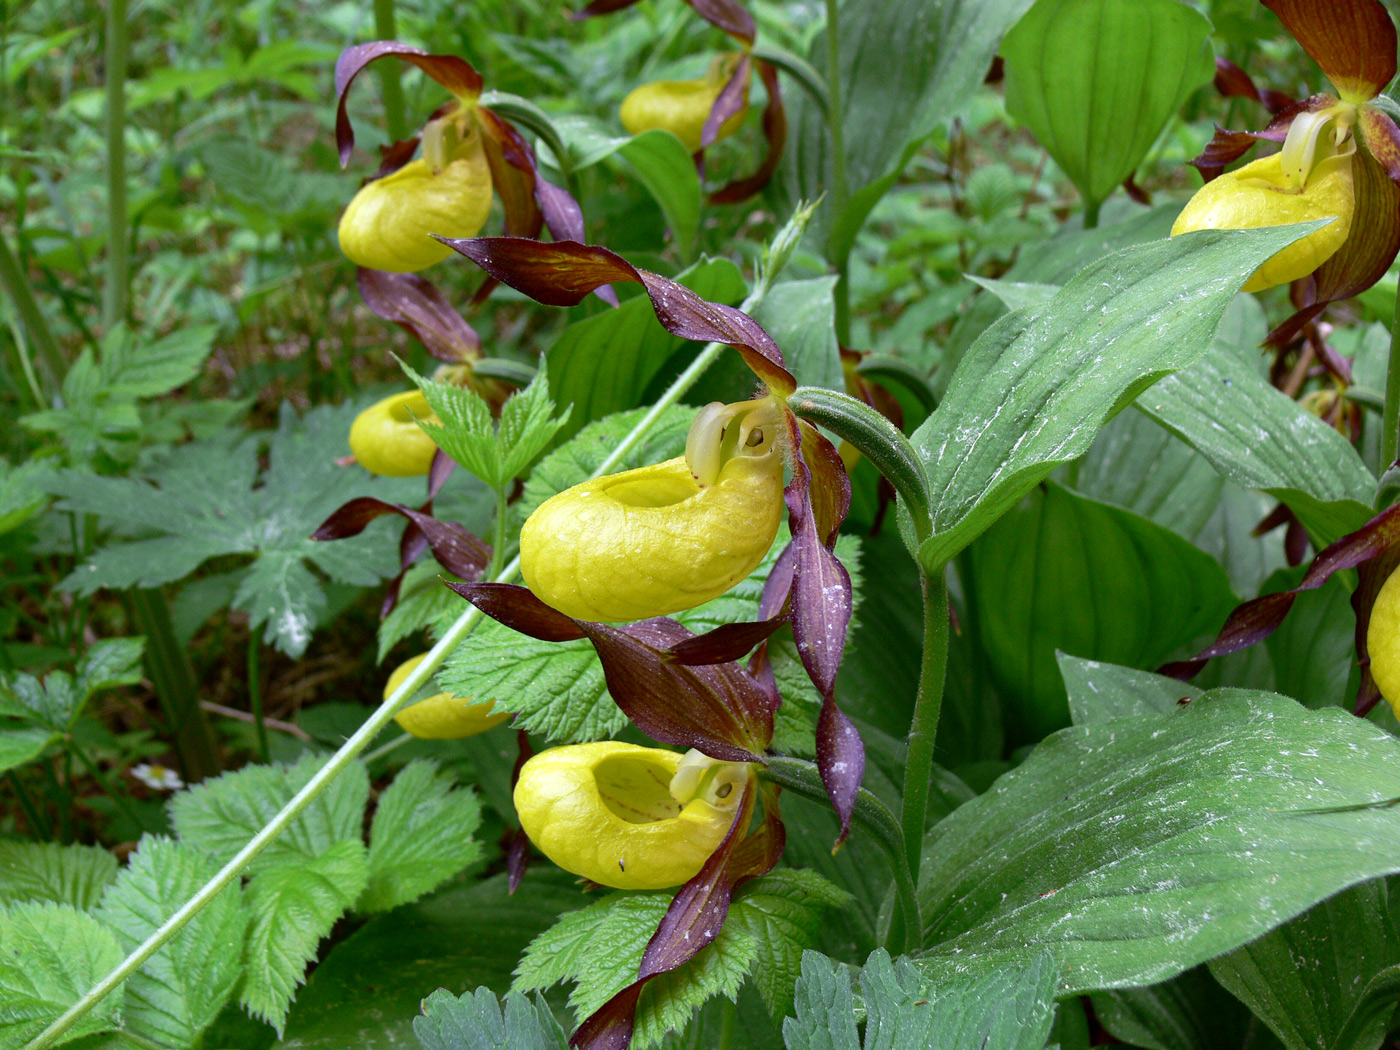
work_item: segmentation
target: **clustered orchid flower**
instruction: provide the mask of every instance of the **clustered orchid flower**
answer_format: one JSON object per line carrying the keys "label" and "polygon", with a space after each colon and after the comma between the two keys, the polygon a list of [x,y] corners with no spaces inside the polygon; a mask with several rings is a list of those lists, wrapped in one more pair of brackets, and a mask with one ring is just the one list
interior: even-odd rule
{"label": "clustered orchid flower", "polygon": [[[1173,235],[1199,229],[1233,229],[1280,225],[1325,218],[1333,221],[1269,259],[1243,288],[1252,291],[1312,276],[1306,287],[1295,293],[1296,312],[1269,335],[1270,345],[1287,344],[1330,303],[1356,295],[1381,278],[1400,249],[1400,126],[1394,121],[1400,110],[1381,93],[1396,73],[1396,30],[1381,0],[1340,0],[1325,4],[1299,0],[1262,0],[1323,70],[1337,90],[1284,106],[1262,132],[1219,129],[1194,163],[1207,183],[1188,203],[1172,229]],[[1246,94],[1277,106],[1279,100],[1258,91],[1236,67],[1227,67],[1217,77],[1232,94]],[[1263,139],[1282,143],[1282,151],[1225,174],[1225,167]]]}
{"label": "clustered orchid flower", "polygon": [[[752,16],[735,0],[683,0],[703,18],[738,42],[741,50],[714,57],[705,76],[694,80],[649,82],[634,89],[622,102],[620,120],[629,133],[635,135],[654,128],[673,132],[693,155],[702,171],[704,149],[738,131],[747,115],[751,82],[755,72],[762,81],[768,98],[763,115],[763,129],[769,151],[756,171],[709,194],[711,203],[734,203],[751,197],[768,183],[777,169],[786,139],[787,121],[775,66],[753,54],[757,30]],[[638,0],[596,0],[579,12],[578,18],[609,14],[631,6]]]}

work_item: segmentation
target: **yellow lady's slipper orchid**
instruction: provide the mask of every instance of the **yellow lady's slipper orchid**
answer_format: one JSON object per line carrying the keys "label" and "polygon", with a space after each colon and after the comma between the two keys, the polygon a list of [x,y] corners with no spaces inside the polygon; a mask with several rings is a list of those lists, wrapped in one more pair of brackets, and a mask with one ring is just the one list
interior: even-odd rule
{"label": "yellow lady's slipper orchid", "polygon": [[521,573],[530,589],[545,603],[575,619],[603,622],[630,621],[672,613],[697,606],[729,590],[756,568],[771,547],[783,514],[783,458],[776,443],[781,421],[771,401],[764,400],[726,406],[715,403],[701,411],[691,429],[686,456],[582,483],[547,500],[527,519],[520,536]]}
{"label": "yellow lady's slipper orchid", "polygon": [[522,767],[513,798],[523,830],[557,866],[600,884],[620,889],[661,889],[680,885],[693,878],[724,839],[753,774],[745,763],[722,763],[694,751],[686,754],[612,741],[557,747],[532,756]]}
{"label": "yellow lady's slipper orchid", "polygon": [[[723,90],[733,70],[733,63],[728,58],[713,62],[706,76],[695,80],[649,82],[634,89],[623,101],[620,112],[621,122],[629,134],[636,135],[646,130],[659,129],[670,131],[680,139],[690,153],[697,153],[702,147],[702,133],[714,103]],[[715,141],[734,135],[742,126],[748,111],[748,87],[744,85],[744,106],[720,125]]]}
{"label": "yellow lady's slipper orchid", "polygon": [[1349,236],[1355,205],[1351,162],[1357,146],[1350,132],[1350,119],[1344,105],[1327,110],[1301,114],[1293,123],[1281,152],[1252,162],[1235,171],[1225,173],[1202,186],[1184,208],[1171,229],[1171,236],[1203,229],[1248,229],[1330,218],[1334,221],[1280,251],[1258,268],[1241,290],[1255,292],[1303,277],[1317,269],[1340,248]]}
{"label": "yellow lady's slipper orchid", "polygon": [[414,272],[428,267],[452,255],[452,249],[431,237],[432,233],[453,238],[470,238],[481,230],[489,214],[493,196],[491,175],[480,132],[474,129],[448,156],[447,162],[436,171],[426,158],[415,159],[391,174],[365,184],[348,205],[338,228],[339,244],[346,255],[360,267],[394,272]]}
{"label": "yellow lady's slipper orchid", "polygon": [[1367,634],[1367,648],[1370,660],[1370,671],[1377,687],[1400,718],[1400,571],[1395,571],[1388,577],[1378,593],[1371,610]]}
{"label": "yellow lady's slipper orchid", "polygon": [[[493,712],[493,700],[473,703],[470,698],[462,698],[443,692],[408,706],[395,715],[395,720],[408,734],[425,739],[459,739],[483,733],[507,721],[511,716],[509,712]],[[402,663],[390,676],[385,685],[383,695],[386,700],[419,664],[426,654],[421,654]]]}
{"label": "yellow lady's slipper orchid", "polygon": [[421,391],[416,389],[385,397],[360,413],[353,422],[349,436],[349,445],[360,465],[373,474],[400,477],[420,476],[428,474],[437,446],[416,421],[439,422]]}

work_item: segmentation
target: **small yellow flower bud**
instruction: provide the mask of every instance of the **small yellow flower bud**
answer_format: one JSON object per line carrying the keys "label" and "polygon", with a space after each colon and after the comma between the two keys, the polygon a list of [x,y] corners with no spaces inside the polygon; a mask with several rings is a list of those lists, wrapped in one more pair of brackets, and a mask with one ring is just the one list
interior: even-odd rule
{"label": "small yellow flower bud", "polygon": [[414,160],[389,175],[365,184],[351,201],[340,221],[338,236],[342,251],[359,266],[391,272],[414,272],[428,267],[452,255],[452,250],[429,235],[436,234],[453,238],[471,237],[479,232],[488,217],[492,200],[492,178],[479,133],[475,130],[454,150],[448,163],[436,173],[425,159]]}
{"label": "small yellow flower bud", "polygon": [[725,837],[753,773],[746,764],[718,762],[693,751],[684,756],[661,749],[610,741],[554,748],[531,757],[522,768],[513,798],[522,827],[530,839],[559,867],[600,884],[621,889],[662,889],[681,885],[696,875]]}
{"label": "small yellow flower bud", "polygon": [[[405,707],[395,715],[395,720],[408,734],[425,739],[459,739],[483,733],[508,720],[512,716],[507,712],[492,712],[493,701],[473,703],[470,698],[460,698],[448,693],[440,693]],[[422,654],[403,662],[390,676],[386,683],[383,695],[386,700],[417,666],[427,654]]]}
{"label": "small yellow flower bud", "polygon": [[364,468],[374,474],[399,477],[421,476],[428,474],[437,446],[416,421],[439,422],[421,391],[414,389],[382,399],[360,413],[352,424],[349,436],[349,445],[357,460]]}
{"label": "small yellow flower bud", "polygon": [[[700,151],[703,129],[716,99],[722,91],[732,71],[732,63],[715,63],[706,77],[694,80],[649,82],[634,89],[623,101],[620,112],[621,123],[632,136],[651,129],[667,130],[676,135],[691,154]],[[740,129],[747,114],[748,86],[744,87],[745,105],[721,124],[715,141],[729,137]]]}

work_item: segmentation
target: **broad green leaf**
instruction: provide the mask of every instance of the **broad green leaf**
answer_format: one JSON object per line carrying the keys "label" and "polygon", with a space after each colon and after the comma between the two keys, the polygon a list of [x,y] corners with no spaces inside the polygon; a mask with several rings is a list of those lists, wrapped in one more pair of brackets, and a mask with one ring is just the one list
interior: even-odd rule
{"label": "broad green leaf", "polygon": [[[228,860],[270,821],[325,763],[325,755],[307,755],[294,765],[251,765],[206,781],[175,796],[169,804],[170,820],[182,844],[198,848],[220,865]],[[253,869],[288,862],[298,863],[316,858],[345,842],[362,843],[362,824],[369,791],[368,775],[362,763],[355,761],[339,773],[324,790],[253,863]]]}
{"label": "broad green leaf", "polygon": [[1158,379],[1195,362],[1205,351],[1221,316],[1242,283],[1262,261],[1313,227],[1299,225],[1253,231],[1208,231],[1124,249],[1087,267],[1043,307],[1016,311],[993,324],[964,355],[943,402],[911,439],[925,462],[933,497],[933,534],[918,554],[927,566],[944,564],[1059,464],[1082,456],[1103,424]]}
{"label": "broad green leaf", "polygon": [[1154,667],[1220,625],[1237,603],[1223,570],[1212,558],[1171,531],[1127,511],[1085,498],[1049,481],[1004,515],[970,547],[959,564],[972,623],[1003,701],[1008,731],[1015,743],[1030,743],[1071,722],[1065,688],[1055,661],[1056,650],[1115,664]]}
{"label": "broad green leaf", "polygon": [[1058,285],[1029,282],[1020,282],[987,278],[972,274],[966,274],[968,279],[994,295],[1007,309],[1012,311],[1026,307],[1037,307],[1049,301],[1060,290]]}
{"label": "broad green leaf", "polygon": [[248,930],[245,961],[247,969],[239,1000],[251,1014],[265,1020],[282,1033],[293,996],[304,979],[307,964],[316,957],[318,945],[364,890],[369,874],[365,848],[360,841],[341,841],[315,857],[263,867],[250,881],[245,892],[251,920]]}
{"label": "broad green leaf", "polygon": [[504,1012],[491,989],[482,987],[473,992],[465,992],[458,998],[441,988],[422,1001],[422,1016],[414,1019],[413,1032],[425,1050],[568,1050],[568,1038],[542,998],[536,997],[533,1003],[522,994],[513,992],[506,996]]}
{"label": "broad green leaf", "polygon": [[1189,970],[1170,981],[1144,988],[1130,988],[1096,993],[1091,996],[1095,1016],[1110,1034],[1130,1044],[1151,1050],[1272,1050],[1279,1045],[1257,1019],[1213,979],[1205,965]]}
{"label": "broad green leaf", "polygon": [[1093,209],[1134,173],[1165,125],[1193,90],[1210,81],[1214,72],[1209,20],[1181,0],[1038,0],[1003,40],[1001,51],[1006,63],[1006,103],[1009,114],[1029,127]]}
{"label": "broad green leaf", "polygon": [[50,843],[0,842],[0,904],[42,901],[68,905],[83,912],[96,905],[104,889],[117,875],[117,862],[110,852],[99,847]]}
{"label": "broad green leaf", "polygon": [[642,132],[621,144],[617,152],[659,205],[672,232],[676,246],[682,258],[688,260],[693,256],[701,209],[701,187],[694,160],[679,139],[669,131],[654,129]]}
{"label": "broad green leaf", "polygon": [[1078,726],[1138,715],[1165,714],[1174,711],[1183,699],[1193,701],[1203,694],[1203,690],[1191,684],[1129,667],[1080,658],[1063,652],[1056,652],[1056,658],[1067,692],[1073,723]]}
{"label": "broad green leaf", "polygon": [[[121,961],[122,954],[111,932],[90,916],[65,905],[31,902],[0,908],[0,1049],[19,1050],[53,1021]],[[90,1010],[60,1041],[60,1045],[88,1035],[118,1028],[124,993],[120,987]]]}
{"label": "broad green leaf", "polygon": [[1210,963],[1210,972],[1271,1028],[1289,1050],[1377,1050],[1389,1026],[1400,987],[1400,939],[1392,922],[1386,880],[1376,880],[1350,889],[1241,948]]}
{"label": "broad green leaf", "polygon": [[844,391],[845,381],[834,325],[835,307],[833,291],[837,278],[829,276],[776,284],[753,312],[753,316],[769,333],[782,351],[788,368],[796,377],[799,385],[809,385]]}
{"label": "broad green leaf", "polygon": [[[127,1028],[172,1047],[197,1046],[202,1032],[216,1019],[242,976],[242,949],[248,918],[242,906],[240,889],[235,884],[213,899],[127,980],[123,1021]],[[218,867],[204,853],[163,838],[146,836],[102,899],[93,915],[114,932],[124,953],[139,946],[216,873]]]}
{"label": "broad green leaf", "polygon": [[1220,688],[1171,714],[1125,718],[1069,729],[1051,736],[1022,764],[936,826],[927,838],[920,891],[927,948],[918,964],[932,978],[987,972],[1049,950],[1061,968],[1061,994],[1155,983],[1246,943],[1348,886],[1400,869],[1400,811],[1386,803],[1400,795],[1400,746],[1393,737],[1337,708],[1314,712],[1275,694]]}
{"label": "broad green leaf", "polygon": [[504,873],[479,882],[456,885],[423,900],[374,918],[332,949],[316,969],[293,1005],[279,1050],[395,1050],[413,1044],[412,1024],[426,993],[440,987],[454,994],[484,985],[497,995],[507,992],[512,972],[529,940],[546,929],[560,912],[580,904],[580,894],[572,875],[532,867],[518,893],[509,896]]}
{"label": "broad green leaf", "polygon": [[[1056,974],[1048,955],[976,979],[961,978],[930,985],[907,956],[892,961],[883,948],[872,953],[858,977],[866,1011],[864,1050],[1041,1050],[1054,1023]],[[784,1021],[783,1032],[787,1050],[862,1050],[855,1023],[855,1003],[847,970],[832,960],[812,951],[803,954],[793,1016]]]}
{"label": "broad green leaf", "polygon": [[[640,402],[646,387],[685,342],[667,332],[656,319],[649,299],[641,294],[623,302],[620,307],[568,325],[545,355],[551,390],[561,406],[573,405],[569,423],[561,432],[561,439],[577,432],[586,425],[609,414],[631,409]],[[736,303],[746,294],[742,275],[730,261],[721,259],[701,261],[676,279],[706,300]]]}
{"label": "broad green leaf", "polygon": [[0,720],[0,772],[23,765],[40,755],[52,740],[56,740],[59,735],[45,728],[11,728],[4,722]]}
{"label": "broad green leaf", "polygon": [[472,791],[454,788],[454,778],[428,760],[417,760],[404,767],[380,797],[370,831],[369,881],[354,910],[363,913],[385,911],[416,899],[466,867],[482,854],[481,844],[472,837],[481,823],[480,805]]}

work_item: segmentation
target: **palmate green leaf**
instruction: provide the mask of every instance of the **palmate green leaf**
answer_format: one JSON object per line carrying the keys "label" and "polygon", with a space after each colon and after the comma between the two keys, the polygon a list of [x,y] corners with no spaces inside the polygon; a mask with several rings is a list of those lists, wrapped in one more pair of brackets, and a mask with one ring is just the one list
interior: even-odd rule
{"label": "palmate green leaf", "polygon": [[454,994],[483,985],[502,995],[510,986],[511,972],[529,941],[549,927],[559,913],[581,903],[575,878],[546,866],[531,867],[519,892],[509,895],[504,873],[479,881],[455,884],[420,901],[373,918],[328,953],[299,994],[288,1019],[285,1037],[277,1050],[395,1050],[413,1043],[412,1024],[427,991],[441,987]]}
{"label": "palmate green leaf", "polygon": [[50,843],[0,842],[0,905],[28,901],[50,902],[67,905],[84,912],[96,905],[104,890],[117,874],[117,862],[111,853],[99,847]]}
{"label": "palmate green leaf", "polygon": [[298,986],[303,983],[307,964],[316,957],[319,944],[366,887],[369,871],[365,848],[360,841],[341,841],[314,858],[263,866],[248,883],[245,899],[251,916],[246,945],[246,977],[238,1000],[250,1013],[270,1023],[281,1034],[286,1023],[287,1011]]}
{"label": "palmate green leaf", "polygon": [[[560,405],[573,405],[569,423],[559,432],[561,441],[607,415],[628,410],[640,402],[649,384],[685,343],[662,328],[646,295],[638,295],[623,302],[620,307],[568,325],[545,355],[550,384]],[[706,259],[675,278],[704,299],[735,304],[746,294],[745,282],[737,267],[727,259]],[[630,429],[630,423],[610,434],[614,443]],[[632,466],[656,460],[648,458],[629,462]],[[641,415],[629,414],[633,422]],[[656,436],[646,442],[655,445]]]}
{"label": "palmate green leaf", "polygon": [[505,997],[504,1012],[495,995],[489,989],[483,987],[456,997],[441,988],[423,1000],[423,1016],[414,1019],[413,1032],[425,1050],[568,1050],[568,1038],[543,999],[537,996],[533,1002],[520,993],[511,993]]}
{"label": "palmate green leaf", "polygon": [[391,785],[380,796],[371,827],[368,882],[354,909],[361,913],[385,911],[414,900],[457,873],[482,855],[481,844],[472,837],[481,823],[481,807],[474,794],[464,789],[454,789],[454,778],[430,760],[415,760],[399,771]]}
{"label": "palmate green leaf", "polygon": [[1210,962],[1210,972],[1272,1029],[1288,1050],[1378,1050],[1389,1026],[1400,987],[1400,939],[1393,924],[1386,881],[1380,879],[1351,888],[1238,950]]}
{"label": "palmate green leaf", "polygon": [[1065,689],[1055,661],[1056,651],[1132,666],[1156,666],[1221,624],[1237,603],[1224,572],[1214,559],[1174,533],[1132,513],[1085,498],[1049,481],[1000,519],[970,547],[960,563],[966,599],[977,636],[1003,701],[1009,735],[1015,744],[1033,742],[1070,722]]}
{"label": "palmate green leaf", "polygon": [[263,628],[263,639],[294,658],[303,654],[327,601],[314,568],[337,582],[370,587],[398,570],[396,544],[385,531],[373,529],[358,537],[327,543],[311,541],[310,534],[334,509],[355,496],[372,495],[392,501],[412,500],[421,493],[422,480],[375,478],[360,470],[337,467],[357,405],[321,406],[299,418],[290,405],[282,405],[278,429],[269,436],[268,468],[258,475],[259,439],[226,434],[180,446],[142,479],[97,477],[78,471],[63,471],[50,484],[63,509],[100,515],[104,526],[139,538],[102,547],[61,584],[86,596],[101,588],[156,587],[185,577],[210,558],[234,553],[255,557],[237,592],[233,607],[248,612],[252,629]]}
{"label": "palmate green leaf", "polygon": [[1177,709],[1182,698],[1193,701],[1203,695],[1204,690],[1185,682],[1137,669],[1094,660],[1084,659],[1062,652],[1057,652],[1056,659],[1066,687],[1073,724],[1079,726],[1139,715],[1167,714]]}
{"label": "palmate green leaf", "polygon": [[920,892],[928,948],[917,962],[930,978],[993,970],[1050,950],[1061,970],[1060,994],[1154,983],[1242,945],[1348,886],[1400,869],[1400,811],[1384,803],[1400,795],[1400,742],[1337,708],[1314,712],[1276,694],[1220,688],[1167,715],[1146,715],[1068,729],[1051,736],[1022,764],[936,826],[927,838]]}
{"label": "palmate green leaf", "polygon": [[1087,267],[1043,307],[1019,310],[995,322],[964,355],[943,402],[911,438],[929,475],[934,531],[918,554],[927,567],[944,564],[1059,464],[1082,456],[1103,424],[1158,379],[1195,362],[1205,352],[1221,316],[1242,283],[1264,259],[1314,227],[1302,225],[1253,231],[1207,231],[1124,249]]}
{"label": "palmate green leaf", "polygon": [[41,754],[50,742],[58,738],[58,734],[51,730],[38,727],[19,728],[0,719],[0,772],[26,764]]}
{"label": "palmate green leaf", "polygon": [[[248,918],[242,905],[240,888],[234,884],[219,894],[127,980],[123,1022],[127,1029],[172,1047],[197,1046],[201,1033],[217,1018],[243,973],[242,951]],[[115,932],[122,951],[129,952],[141,944],[217,872],[216,864],[202,852],[164,838],[146,836],[102,899],[93,916]]]}
{"label": "palmate green leaf", "polygon": [[[123,956],[111,932],[90,916],[65,905],[33,901],[0,909],[0,1050],[19,1050],[119,963]],[[118,1028],[124,990],[119,987],[76,1023],[60,1041],[60,1045],[81,1037]]]}
{"label": "palmate green leaf", "polygon": [[1106,199],[1138,167],[1167,122],[1193,90],[1210,81],[1214,72],[1209,20],[1181,0],[1038,0],[1005,37],[1001,50],[1006,63],[1006,104],[1009,113],[1031,130],[1092,207]]}
{"label": "palmate green leaf", "polygon": [[1095,1016],[1108,1032],[1129,1044],[1149,1050],[1275,1050],[1280,1046],[1263,1024],[1212,978],[1206,965],[1188,971],[1170,981],[1140,989],[1120,989],[1091,995]]}
{"label": "palmate green leaf", "polygon": [[[227,861],[273,818],[280,809],[302,788],[327,760],[324,755],[307,755],[294,765],[251,765],[206,781],[173,797],[169,805],[170,819],[181,843],[201,850],[219,865]],[[368,773],[358,760],[341,771],[324,790],[252,864],[253,870],[285,862],[296,863],[316,858],[343,842],[361,843],[363,818],[369,790]]]}
{"label": "palmate green leaf", "polygon": [[[976,979],[963,978],[930,985],[906,956],[893,961],[883,948],[872,954],[858,975],[866,1012],[864,1050],[1039,1050],[1044,1046],[1054,1020],[1055,970],[1047,955]],[[816,952],[805,952],[794,1005],[795,1015],[784,1021],[783,1032],[787,1050],[862,1050],[856,1027],[851,980],[845,967]]]}

